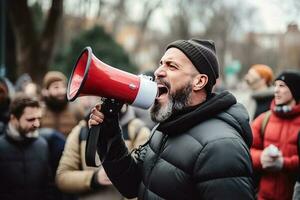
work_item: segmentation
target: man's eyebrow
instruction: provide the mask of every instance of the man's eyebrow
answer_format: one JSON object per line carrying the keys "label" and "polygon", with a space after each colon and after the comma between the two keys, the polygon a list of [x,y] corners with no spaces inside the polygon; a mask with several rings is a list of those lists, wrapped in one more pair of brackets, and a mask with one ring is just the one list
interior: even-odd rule
{"label": "man's eyebrow", "polygon": [[160,60],[160,63],[165,63],[170,64],[171,63],[176,65],[180,67],[182,67],[182,65],[177,62],[173,59],[166,59],[163,61],[164,60]]}
{"label": "man's eyebrow", "polygon": [[31,120],[37,119],[41,119],[41,117],[29,117],[31,118],[27,118],[25,119],[30,121]]}

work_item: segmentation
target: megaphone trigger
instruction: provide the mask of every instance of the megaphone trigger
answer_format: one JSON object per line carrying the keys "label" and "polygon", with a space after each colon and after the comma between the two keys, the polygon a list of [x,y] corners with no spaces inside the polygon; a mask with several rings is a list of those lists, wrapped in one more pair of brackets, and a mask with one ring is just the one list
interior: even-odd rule
{"label": "megaphone trigger", "polygon": [[103,102],[101,107],[101,111],[105,116],[106,117],[112,117],[117,115],[120,111],[124,103],[120,101],[115,99],[106,98],[102,100],[104,101]]}

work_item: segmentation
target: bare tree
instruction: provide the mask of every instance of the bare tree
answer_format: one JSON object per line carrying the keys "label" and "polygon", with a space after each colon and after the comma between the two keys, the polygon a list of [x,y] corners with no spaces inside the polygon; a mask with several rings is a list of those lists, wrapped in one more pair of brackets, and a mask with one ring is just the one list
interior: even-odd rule
{"label": "bare tree", "polygon": [[247,7],[243,7],[239,4],[227,5],[223,4],[217,3],[219,4],[214,4],[212,8],[213,14],[206,26],[206,30],[203,35],[204,37],[212,39],[216,41],[218,52],[219,61],[221,66],[225,66],[225,58],[226,52],[230,51],[230,44],[233,39],[234,41],[235,36],[243,33],[242,26],[244,20],[250,20],[253,13],[253,9]]}
{"label": "bare tree", "polygon": [[43,75],[46,73],[51,62],[53,56],[53,52],[56,39],[58,26],[63,12],[63,0],[52,0],[52,4],[50,9],[43,29],[40,35],[36,30],[33,21],[31,12],[26,0],[19,1],[17,0],[9,0],[8,3],[8,9],[9,15],[15,36],[16,42],[16,49],[18,69],[18,74],[27,73],[32,77],[32,79],[38,83],[41,83]]}

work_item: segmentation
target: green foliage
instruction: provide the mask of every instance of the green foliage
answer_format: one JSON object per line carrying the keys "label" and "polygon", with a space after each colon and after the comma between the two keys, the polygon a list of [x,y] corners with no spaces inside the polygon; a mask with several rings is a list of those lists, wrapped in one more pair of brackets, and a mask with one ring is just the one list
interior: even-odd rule
{"label": "green foliage", "polygon": [[72,41],[68,49],[61,50],[60,54],[56,58],[54,66],[63,66],[63,68],[57,69],[64,72],[68,75],[70,75],[74,65],[78,57],[82,51],[86,46],[90,46],[92,49],[94,55],[102,61],[114,67],[128,72],[135,73],[138,71],[135,65],[131,63],[129,58],[124,49],[120,45],[116,43],[110,35],[106,33],[102,27],[96,26],[94,28],[88,31],[82,33]]}

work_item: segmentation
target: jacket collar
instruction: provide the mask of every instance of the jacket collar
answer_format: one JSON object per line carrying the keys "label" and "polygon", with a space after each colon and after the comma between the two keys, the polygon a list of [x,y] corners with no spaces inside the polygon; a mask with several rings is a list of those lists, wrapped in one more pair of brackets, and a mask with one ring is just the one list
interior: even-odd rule
{"label": "jacket collar", "polygon": [[10,123],[9,122],[7,128],[6,133],[7,137],[14,141],[19,142],[26,142],[31,141],[35,139],[39,136],[39,134],[37,130],[26,135],[26,137],[21,135],[14,126]]}
{"label": "jacket collar", "polygon": [[280,118],[293,118],[299,115],[300,115],[300,104],[298,104],[292,107],[288,106],[277,106],[275,105],[275,101],[273,100],[271,104],[271,109],[274,114]]}
{"label": "jacket collar", "polygon": [[234,96],[230,93],[227,90],[219,94],[214,94],[208,99],[204,102],[194,107],[187,108],[181,112],[173,115],[167,120],[164,122],[160,123],[157,129],[165,134],[179,134],[184,132],[198,124],[203,121],[207,120],[216,116],[217,114],[226,110],[233,105],[236,104],[236,100]]}

